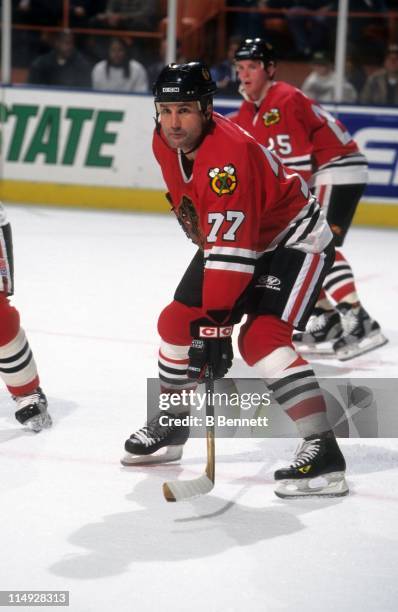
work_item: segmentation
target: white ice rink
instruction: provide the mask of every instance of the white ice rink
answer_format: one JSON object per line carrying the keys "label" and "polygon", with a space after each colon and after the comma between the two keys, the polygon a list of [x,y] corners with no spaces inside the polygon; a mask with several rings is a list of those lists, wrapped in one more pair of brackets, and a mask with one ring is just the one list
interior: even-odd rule
{"label": "white ice rink", "polygon": [[[0,392],[0,590],[69,590],[71,612],[179,611],[210,612],[257,611],[338,612],[358,610],[369,612],[398,610],[398,439],[342,440],[341,444],[347,459],[350,497],[339,499],[282,501],[274,496],[272,475],[275,468],[292,457],[296,440],[217,440],[216,487],[208,496],[183,504],[166,504],[160,488],[164,479],[201,475],[205,456],[205,440],[189,440],[181,464],[147,468],[122,468],[119,462],[125,438],[145,421],[146,377],[156,377],[157,345],[156,322],[160,308],[170,300],[177,282],[194,251],[174,220],[165,216],[71,211],[7,206],[13,228],[16,271],[16,294],[12,302],[17,305],[34,351],[54,421],[53,429],[36,435],[25,431],[13,420],[13,404],[4,388]],[[385,347],[346,363],[334,361],[316,365],[319,373],[345,376],[398,377],[398,279],[398,232],[355,228],[349,234],[345,250],[355,270],[362,300],[371,314],[381,322],[390,342]],[[231,375],[251,375],[238,357]]]}

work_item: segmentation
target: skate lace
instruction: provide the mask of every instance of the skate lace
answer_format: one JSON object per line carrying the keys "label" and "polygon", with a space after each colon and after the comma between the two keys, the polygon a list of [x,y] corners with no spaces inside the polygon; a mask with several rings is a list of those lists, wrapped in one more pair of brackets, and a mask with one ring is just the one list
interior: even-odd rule
{"label": "skate lace", "polygon": [[316,332],[321,330],[325,327],[326,323],[326,318],[325,314],[322,314],[318,315],[314,315],[310,317],[308,324],[307,331],[310,333]]}
{"label": "skate lace", "polygon": [[140,429],[134,433],[134,437],[140,442],[146,446],[150,446],[158,442],[167,435],[173,429],[172,425],[160,425],[159,420],[158,414],[154,419]]}
{"label": "skate lace", "polygon": [[320,439],[313,439],[311,440],[304,440],[298,447],[295,453],[295,458],[292,463],[290,467],[300,467],[304,465],[310,461],[315,458],[319,450],[319,446],[321,441]]}
{"label": "skate lace", "polygon": [[14,399],[20,409],[23,408],[34,405],[40,405],[41,401],[41,397],[40,392],[35,392],[31,394],[23,396],[13,396]]}
{"label": "skate lace", "polygon": [[345,335],[349,335],[353,333],[356,329],[358,325],[358,316],[352,311],[354,310],[350,310],[341,315],[341,322],[344,334]]}

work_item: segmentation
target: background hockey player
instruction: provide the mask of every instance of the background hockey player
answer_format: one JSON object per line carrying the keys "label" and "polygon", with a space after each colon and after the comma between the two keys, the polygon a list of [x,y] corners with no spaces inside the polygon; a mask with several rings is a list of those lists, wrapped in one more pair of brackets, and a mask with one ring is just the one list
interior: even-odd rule
{"label": "background hockey player", "polygon": [[[336,247],[341,247],[367,182],[367,161],[344,126],[317,103],[307,97],[298,89],[284,82],[275,80],[276,67],[274,49],[264,39],[245,39],[235,54],[235,64],[244,101],[233,120],[251,134],[262,144],[276,153],[287,167],[299,172],[307,181],[323,207],[334,235]],[[333,348],[338,358],[344,360],[381,346],[387,341],[381,332],[378,323],[371,318],[360,303],[351,266],[341,252],[337,250],[335,263],[325,280],[322,291],[305,333],[295,334],[294,338],[300,348],[318,349]]]}
{"label": "background hockey player", "polygon": [[17,407],[15,417],[20,423],[37,432],[43,428],[51,426],[51,418],[47,411],[47,399],[39,385],[39,378],[35,361],[24,331],[20,326],[20,318],[17,309],[10,304],[8,297],[13,294],[13,257],[11,228],[7,220],[4,208],[0,205],[0,375],[16,403]]}
{"label": "background hockey player", "polygon": [[[173,301],[159,314],[158,329],[160,335],[159,370],[162,393],[173,393],[193,388],[209,365],[216,378],[224,377],[233,359],[231,336],[233,324],[240,322],[244,312],[249,315],[239,334],[240,353],[249,366],[257,366],[280,405],[295,422],[303,441],[291,466],[275,472],[278,495],[344,495],[348,490],[344,476],[345,462],[326,417],[325,402],[312,368],[294,350],[291,340],[293,328],[303,329],[334,256],[332,234],[315,197],[310,194],[307,184],[297,173],[287,172],[277,157],[230,121],[212,111],[212,97],[216,89],[205,64],[195,62],[187,64],[172,64],[162,71],[154,87],[157,122],[153,143],[153,149],[169,192],[168,198],[183,229],[199,248],[178,286]],[[127,465],[179,458],[189,433],[188,427],[161,426],[159,415],[125,441],[127,455],[122,462]],[[309,480],[323,474],[326,484],[315,489],[309,486]]]}

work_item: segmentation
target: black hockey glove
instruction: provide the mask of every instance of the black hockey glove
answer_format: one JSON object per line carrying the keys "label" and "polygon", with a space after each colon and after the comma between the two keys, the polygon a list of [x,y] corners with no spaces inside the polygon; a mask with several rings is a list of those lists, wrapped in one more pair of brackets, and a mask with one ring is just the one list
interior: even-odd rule
{"label": "black hockey glove", "polygon": [[231,340],[233,325],[220,326],[208,319],[202,319],[192,323],[191,328],[191,332],[193,339],[188,353],[189,361],[187,372],[188,378],[200,381],[205,377],[206,371],[208,368],[212,378],[217,379],[223,378],[232,365],[233,357],[232,340]]}

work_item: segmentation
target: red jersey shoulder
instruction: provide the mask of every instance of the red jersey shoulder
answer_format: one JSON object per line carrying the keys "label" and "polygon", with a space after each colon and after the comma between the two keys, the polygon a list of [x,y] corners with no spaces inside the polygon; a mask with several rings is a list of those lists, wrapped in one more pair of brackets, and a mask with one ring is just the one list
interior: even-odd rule
{"label": "red jersey shoulder", "polygon": [[276,81],[271,87],[268,92],[264,100],[265,102],[267,99],[271,100],[284,102],[302,93],[295,87],[289,84],[282,81]]}
{"label": "red jersey shoulder", "polygon": [[235,122],[235,121],[228,118],[217,113],[213,113],[214,129],[208,136],[215,138],[215,145],[219,142],[225,142],[227,146],[236,147],[243,146],[250,140],[252,140],[252,136],[248,133],[240,128]]}

